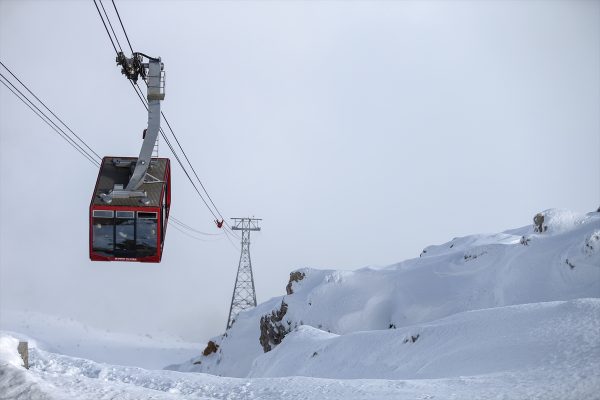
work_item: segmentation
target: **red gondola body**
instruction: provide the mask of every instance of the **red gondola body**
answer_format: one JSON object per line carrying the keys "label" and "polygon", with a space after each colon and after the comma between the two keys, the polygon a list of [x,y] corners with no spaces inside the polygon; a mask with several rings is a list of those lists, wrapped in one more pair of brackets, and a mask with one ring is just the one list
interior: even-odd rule
{"label": "red gondola body", "polygon": [[139,190],[146,192],[147,196],[143,200],[139,198],[113,198],[109,205],[103,201],[100,195],[108,193],[116,185],[126,186],[130,177],[130,168],[119,167],[114,165],[113,160],[132,160],[135,166],[136,157],[104,157],[100,169],[90,206],[89,219],[89,244],[90,260],[95,261],[124,261],[153,262],[157,263],[161,261],[171,201],[170,161],[166,158],[153,158],[146,173],[159,180],[142,184]]}

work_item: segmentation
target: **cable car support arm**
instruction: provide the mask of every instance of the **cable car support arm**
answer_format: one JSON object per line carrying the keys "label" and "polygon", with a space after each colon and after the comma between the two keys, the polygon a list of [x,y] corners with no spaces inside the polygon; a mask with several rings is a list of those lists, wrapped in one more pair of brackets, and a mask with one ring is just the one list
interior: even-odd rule
{"label": "cable car support arm", "polygon": [[[121,73],[135,83],[140,75],[147,83],[148,123],[140,153],[126,188],[116,184],[111,192],[102,196],[103,200],[107,203],[111,202],[113,198],[134,198],[139,197],[143,203],[147,193],[138,189],[145,183],[160,181],[146,173],[150,165],[152,153],[160,128],[160,101],[165,98],[164,85],[164,65],[159,58],[153,58],[141,53],[134,53],[131,58],[127,58],[123,53],[119,52],[116,59],[118,65],[122,67]],[[131,168],[134,161],[117,159],[113,161],[115,166]],[[148,59],[147,63],[142,62],[144,57]]]}

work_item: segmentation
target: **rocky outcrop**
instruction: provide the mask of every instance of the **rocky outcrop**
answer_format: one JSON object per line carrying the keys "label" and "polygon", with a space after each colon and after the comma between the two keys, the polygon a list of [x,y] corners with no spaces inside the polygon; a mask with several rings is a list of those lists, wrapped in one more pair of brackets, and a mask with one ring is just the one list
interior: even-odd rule
{"label": "rocky outcrop", "polygon": [[[269,314],[262,316],[260,320],[260,334],[259,341],[265,353],[271,351],[273,347],[281,343],[284,338],[292,329],[292,323],[289,321],[284,322],[283,319],[287,312],[288,308],[288,305],[283,299],[279,310],[274,310]],[[293,283],[298,282],[304,279],[306,275],[304,272],[296,271],[290,273],[289,281],[286,287],[286,291],[287,295],[293,295]]]}
{"label": "rocky outcrop", "polygon": [[288,295],[289,295],[293,294],[293,290],[292,286],[293,282],[298,282],[305,278],[305,273],[297,271],[295,271],[290,273],[290,278],[288,283],[286,287],[286,291]]}
{"label": "rocky outcrop", "polygon": [[548,227],[544,222],[545,221],[545,217],[543,213],[539,213],[535,215],[533,219],[534,223],[534,232],[538,232],[541,233],[547,231]]}
{"label": "rocky outcrop", "polygon": [[288,306],[283,300],[279,310],[274,310],[269,314],[262,316],[260,322],[260,336],[259,341],[265,353],[270,351],[275,346],[280,344],[283,339],[291,330],[291,323],[287,323],[287,325],[282,321],[287,312]]}
{"label": "rocky outcrop", "polygon": [[202,354],[204,355],[202,356],[207,356],[213,353],[216,353],[219,347],[219,345],[214,342],[212,340],[208,342],[208,343]]}

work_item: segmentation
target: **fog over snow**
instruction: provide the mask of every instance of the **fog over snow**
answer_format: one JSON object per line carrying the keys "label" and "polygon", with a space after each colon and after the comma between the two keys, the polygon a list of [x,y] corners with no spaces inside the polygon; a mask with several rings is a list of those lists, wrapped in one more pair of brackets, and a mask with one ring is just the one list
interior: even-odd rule
{"label": "fog over snow", "polygon": [[[134,50],[162,57],[168,77],[163,109],[218,208],[227,217],[263,217],[262,232],[253,236],[251,251],[259,303],[282,294],[291,270],[304,267],[352,270],[418,257],[425,246],[476,232],[496,232],[528,223],[536,212],[553,207],[586,213],[600,206],[600,3],[596,1],[479,2],[264,2],[116,1]],[[13,312],[40,313],[54,320],[74,320],[97,331],[110,330],[132,335],[179,336],[183,343],[204,341],[223,332],[240,253],[226,240],[197,241],[171,228],[167,235],[162,264],[91,263],[88,258],[88,206],[98,171],[68,146],[2,85],[0,89],[0,329],[5,328]],[[0,59],[100,155],[137,155],[147,114],[114,63],[114,53],[92,2],[1,0],[0,5]],[[201,231],[218,233],[210,215],[179,168],[174,167],[172,215]],[[160,155],[172,157],[161,142]]]}

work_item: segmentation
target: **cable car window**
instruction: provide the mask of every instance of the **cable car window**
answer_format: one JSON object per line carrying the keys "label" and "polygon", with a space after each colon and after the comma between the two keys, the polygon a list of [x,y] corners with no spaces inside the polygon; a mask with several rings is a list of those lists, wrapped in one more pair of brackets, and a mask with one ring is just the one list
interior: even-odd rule
{"label": "cable car window", "polygon": [[138,216],[136,226],[136,243],[137,255],[138,257],[151,256],[157,254],[157,213],[138,212]]}
{"label": "cable car window", "polygon": [[104,210],[93,210],[93,228],[92,245],[93,251],[101,255],[113,255],[114,242],[113,229],[114,225],[113,212]]}
{"label": "cable car window", "polygon": [[115,256],[120,257],[136,257],[135,227],[134,211],[116,211],[117,218],[115,220]]}
{"label": "cable car window", "polygon": [[114,212],[110,210],[94,210],[93,213],[93,217],[104,218],[113,218],[114,214]]}
{"label": "cable car window", "polygon": [[138,218],[141,219],[157,219],[157,213],[155,212],[138,212]]}

